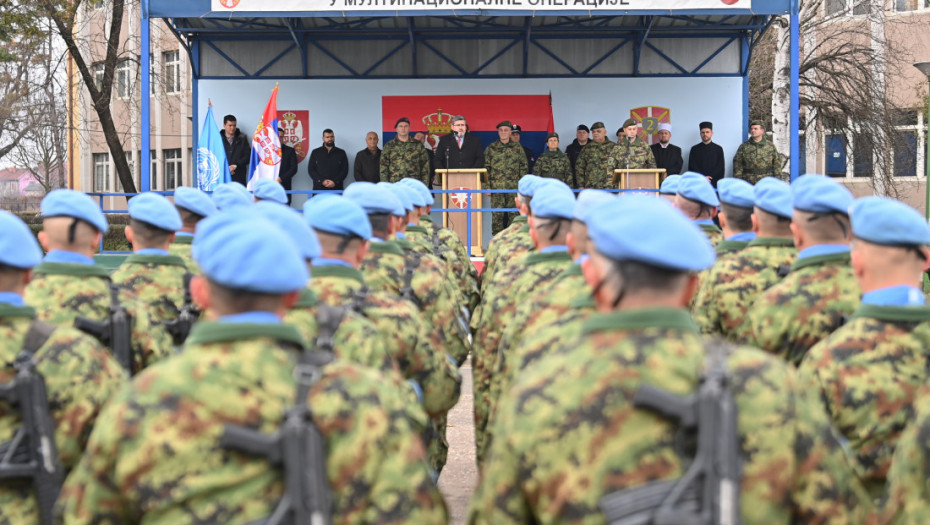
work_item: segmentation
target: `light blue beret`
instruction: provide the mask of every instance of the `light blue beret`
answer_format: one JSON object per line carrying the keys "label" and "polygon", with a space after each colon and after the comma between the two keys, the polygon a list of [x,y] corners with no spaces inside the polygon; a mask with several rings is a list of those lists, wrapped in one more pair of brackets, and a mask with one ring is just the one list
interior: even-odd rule
{"label": "light blue beret", "polygon": [[179,213],[173,204],[165,197],[159,194],[151,192],[146,192],[132,198],[129,202],[128,207],[129,216],[133,219],[145,222],[161,229],[173,232],[181,229],[183,225]]}
{"label": "light blue beret", "polygon": [[806,174],[793,181],[792,188],[794,208],[801,211],[812,213],[837,213],[848,214],[849,208],[854,200],[852,193],[840,183],[827,176],[812,174]]}
{"label": "light blue beret", "polygon": [[608,192],[602,190],[586,189],[579,193],[574,207],[573,214],[574,219],[583,222],[587,222],[587,217],[593,207],[603,202],[616,200],[616,196]]}
{"label": "light blue beret", "polygon": [[363,209],[356,203],[346,198],[339,196],[329,198],[315,202],[309,201],[304,206],[304,218],[313,229],[340,236],[356,236],[366,240],[373,236],[369,220]]}
{"label": "light blue beret", "polygon": [[408,195],[409,199],[415,207],[423,207],[427,205],[427,201],[423,197],[417,190],[413,188],[408,185],[402,184],[399,182],[393,185],[398,188],[404,192]]}
{"label": "light blue beret", "polygon": [[[364,181],[359,181],[349,185],[343,193],[343,197],[352,201],[359,205],[367,214],[394,214],[399,209],[403,209],[403,205],[400,201],[388,187]],[[402,211],[401,215],[406,214]]]}
{"label": "light blue beret", "polygon": [[174,195],[174,203],[176,207],[183,208],[203,217],[207,217],[216,211],[216,206],[207,194],[195,188],[184,186],[176,188]]}
{"label": "light blue beret", "polygon": [[543,183],[539,184],[535,192],[531,205],[531,211],[534,217],[546,218],[572,219],[574,214],[575,200],[574,195],[570,187],[558,180],[554,179],[548,179]]}
{"label": "light blue beret", "polygon": [[42,253],[35,236],[26,224],[18,217],[4,210],[0,210],[0,264],[22,269],[29,269],[39,264],[42,258]]}
{"label": "light blue beret", "polygon": [[252,196],[244,186],[236,182],[229,182],[218,185],[214,191],[212,197],[217,209],[223,210],[235,207],[246,206],[251,206],[254,202]]}
{"label": "light blue beret", "polygon": [[871,196],[858,199],[850,207],[850,217],[853,233],[855,237],[871,243],[890,246],[930,245],[930,226],[925,218],[913,208],[899,201],[884,197]]}
{"label": "light blue beret", "polygon": [[391,183],[385,182],[379,182],[378,185],[387,187],[399,201],[403,208],[403,213],[398,212],[401,210],[395,210],[394,215],[401,216],[405,216],[407,212],[413,211],[415,206],[414,205],[411,194],[403,188]]}
{"label": "light blue beret", "polygon": [[773,177],[765,177],[757,182],[754,188],[754,192],[755,206],[768,213],[785,218],[792,218],[794,208],[791,187],[785,182]]}
{"label": "light blue beret", "polygon": [[299,290],[305,287],[309,279],[309,274],[305,260],[288,235],[251,208],[237,208],[216,213],[198,223],[192,247],[192,255],[205,275],[212,281],[229,288],[269,294],[283,294]]}
{"label": "light blue beret", "polygon": [[284,187],[276,181],[269,179],[260,179],[253,184],[253,194],[256,199],[265,200],[270,200],[282,204],[287,204],[287,196]]}
{"label": "light blue beret", "polygon": [[103,233],[108,232],[108,222],[97,203],[90,197],[84,193],[69,189],[57,189],[48,193],[43,199],[40,207],[43,217],[71,217],[82,220],[90,224]]}
{"label": "light blue beret", "polygon": [[707,237],[697,226],[666,200],[644,195],[629,195],[624,197],[622,207],[612,202],[605,202],[597,205],[588,216],[588,233],[598,252],[611,259],[621,261],[627,260],[640,262],[654,266],[673,270],[695,272],[711,267],[715,259],[714,249]]}
{"label": "light blue beret", "polygon": [[322,248],[316,234],[309,226],[303,218],[301,214],[289,206],[271,201],[261,201],[255,204],[255,210],[263,217],[277,226],[283,232],[289,236],[304,258],[309,260],[318,257],[322,254]]}
{"label": "light blue beret", "polygon": [[754,208],[754,190],[753,185],[746,181],[735,177],[727,177],[718,181],[717,188],[720,202],[737,207],[750,208]]}
{"label": "light blue beret", "polygon": [[431,206],[435,203],[435,198],[426,185],[418,179],[409,178],[405,178],[398,182],[415,190],[420,194],[426,204],[423,206]]}
{"label": "light blue beret", "polygon": [[674,174],[666,177],[662,182],[659,190],[659,194],[674,195],[678,193],[678,185],[682,175]]}
{"label": "light blue beret", "polygon": [[526,174],[518,181],[518,193],[527,197],[533,197],[538,184],[543,180],[543,178],[532,174]]}
{"label": "light blue beret", "polygon": [[685,172],[678,181],[678,194],[690,200],[702,203],[706,205],[715,207],[719,205],[719,200],[712,185],[705,176],[692,172]]}

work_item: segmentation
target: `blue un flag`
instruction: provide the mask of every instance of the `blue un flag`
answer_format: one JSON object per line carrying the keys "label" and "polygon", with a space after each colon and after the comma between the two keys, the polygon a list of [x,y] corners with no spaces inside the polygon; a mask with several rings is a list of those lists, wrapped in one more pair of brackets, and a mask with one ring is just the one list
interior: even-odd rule
{"label": "blue un flag", "polygon": [[219,184],[232,181],[221,135],[213,116],[212,105],[210,105],[201,130],[197,154],[197,178],[199,190],[210,192],[214,191]]}

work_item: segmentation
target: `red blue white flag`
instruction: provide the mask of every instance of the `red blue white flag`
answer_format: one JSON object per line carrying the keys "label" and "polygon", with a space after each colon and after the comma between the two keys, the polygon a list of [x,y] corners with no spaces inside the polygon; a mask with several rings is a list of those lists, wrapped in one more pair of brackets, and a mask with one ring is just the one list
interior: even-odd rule
{"label": "red blue white flag", "polygon": [[280,139],[278,135],[278,122],[276,104],[278,85],[276,84],[253,137],[250,165],[251,169],[247,187],[250,191],[257,179],[264,179],[277,180],[280,168],[282,151]]}

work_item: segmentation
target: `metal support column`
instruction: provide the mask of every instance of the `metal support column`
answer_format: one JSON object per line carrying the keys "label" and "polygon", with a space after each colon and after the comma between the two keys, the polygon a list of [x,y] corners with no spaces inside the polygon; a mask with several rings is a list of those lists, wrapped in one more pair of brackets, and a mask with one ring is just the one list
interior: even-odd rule
{"label": "metal support column", "polygon": [[743,130],[749,129],[749,104],[750,100],[749,87],[749,64],[751,53],[749,35],[741,37],[741,66],[742,82],[743,110],[742,114],[743,122]]}
{"label": "metal support column", "polygon": [[199,68],[200,49],[199,42],[195,40],[191,50],[191,58],[194,63],[191,68],[191,94],[192,126],[192,167],[190,172],[192,175],[191,179],[193,187],[199,188],[198,172],[197,168],[199,155],[199,145],[200,127],[201,123],[199,117],[199,78],[198,74]]}
{"label": "metal support column", "polygon": [[799,129],[799,0],[791,0],[790,25],[790,69],[789,73],[790,91],[790,108],[789,112],[790,118],[789,130],[790,138],[790,177],[792,182],[799,176],[800,158]]}
{"label": "metal support column", "polygon": [[150,153],[151,143],[151,91],[150,80],[151,76],[150,41],[150,29],[149,6],[148,0],[142,0],[141,7],[140,56],[141,60],[141,131],[140,174],[140,192],[145,192],[151,190],[151,175],[150,171],[151,165]]}

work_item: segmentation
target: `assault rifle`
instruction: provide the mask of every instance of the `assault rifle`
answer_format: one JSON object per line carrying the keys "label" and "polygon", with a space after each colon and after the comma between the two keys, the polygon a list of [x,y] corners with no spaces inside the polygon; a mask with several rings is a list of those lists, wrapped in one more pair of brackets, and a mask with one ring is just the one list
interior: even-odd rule
{"label": "assault rifle", "polygon": [[190,282],[193,275],[187,272],[184,276],[184,302],[180,310],[178,318],[165,323],[166,330],[172,336],[174,345],[178,347],[182,346],[201,313],[193,302],[190,289]]}
{"label": "assault rifle", "polygon": [[0,444],[0,480],[31,480],[33,487],[41,525],[53,524],[53,508],[64,480],[64,474],[55,441],[55,424],[51,415],[44,377],[37,371],[33,354],[47,340],[53,329],[47,325],[34,323],[26,337],[26,345],[14,362],[16,373],[14,380],[0,384],[0,399],[18,409],[22,423],[11,441]]}
{"label": "assault rifle", "polygon": [[726,362],[727,351],[722,344],[717,343],[708,348],[707,365],[697,392],[687,397],[676,395],[647,384],[640,387],[633,398],[636,408],[645,408],[679,425],[682,430],[697,437],[697,449],[693,460],[680,479],[656,482],[609,494],[601,498],[600,506],[610,525],[738,525],[740,521],[739,504],[741,469],[739,457],[739,441],[737,425],[737,408],[729,384]]}
{"label": "assault rifle", "polygon": [[129,315],[119,300],[119,287],[111,282],[110,288],[111,299],[108,317],[103,321],[97,321],[84,317],[76,317],[74,327],[98,339],[101,343],[109,348],[119,364],[131,375],[132,369],[131,329],[129,319]]}

